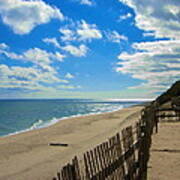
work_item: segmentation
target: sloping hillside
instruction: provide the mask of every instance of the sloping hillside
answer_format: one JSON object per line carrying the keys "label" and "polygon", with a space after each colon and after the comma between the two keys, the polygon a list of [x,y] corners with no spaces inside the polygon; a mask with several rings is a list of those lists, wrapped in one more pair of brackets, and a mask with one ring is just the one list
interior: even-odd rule
{"label": "sloping hillside", "polygon": [[169,89],[164,93],[157,98],[156,101],[159,105],[161,105],[167,102],[172,100],[174,98],[178,98],[176,97],[180,96],[180,80],[176,82],[171,86],[171,88]]}

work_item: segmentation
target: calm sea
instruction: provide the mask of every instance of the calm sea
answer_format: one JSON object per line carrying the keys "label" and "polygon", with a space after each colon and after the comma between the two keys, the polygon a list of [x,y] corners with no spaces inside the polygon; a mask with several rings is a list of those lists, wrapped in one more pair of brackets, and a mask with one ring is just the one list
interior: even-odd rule
{"label": "calm sea", "polygon": [[73,99],[59,99],[57,100],[0,100],[0,136],[4,136],[18,133],[39,128],[46,127],[66,118],[90,114],[96,114],[104,112],[110,112],[137,104],[141,102],[98,102],[93,100]]}

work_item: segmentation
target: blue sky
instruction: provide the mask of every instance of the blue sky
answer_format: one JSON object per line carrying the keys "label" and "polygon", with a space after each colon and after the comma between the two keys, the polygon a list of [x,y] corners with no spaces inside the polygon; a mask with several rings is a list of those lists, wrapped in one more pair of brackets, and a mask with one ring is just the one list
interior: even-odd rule
{"label": "blue sky", "polygon": [[152,0],[59,0],[0,0],[0,98],[94,98],[109,99],[113,98],[122,99],[150,99],[155,97],[164,91],[174,82],[180,78],[180,0],[175,0],[171,1],[165,0],[156,1]]}

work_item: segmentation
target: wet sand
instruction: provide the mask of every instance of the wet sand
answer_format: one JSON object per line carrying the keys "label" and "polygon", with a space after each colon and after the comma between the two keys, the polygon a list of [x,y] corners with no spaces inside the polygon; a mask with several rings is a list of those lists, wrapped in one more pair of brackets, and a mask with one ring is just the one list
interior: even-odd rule
{"label": "wet sand", "polygon": [[[37,130],[27,132],[11,136],[0,138],[0,180],[31,180],[52,179],[53,176],[55,176],[60,167],[71,160],[75,155],[80,155],[90,149],[101,143],[111,136],[115,135],[115,133],[119,132],[125,127],[132,124],[137,121],[140,116],[140,110],[144,107],[140,106],[135,106],[137,107],[126,108],[115,112],[71,118],[61,121],[49,127]],[[63,143],[67,143],[68,147],[54,146],[47,145],[52,142]]]}

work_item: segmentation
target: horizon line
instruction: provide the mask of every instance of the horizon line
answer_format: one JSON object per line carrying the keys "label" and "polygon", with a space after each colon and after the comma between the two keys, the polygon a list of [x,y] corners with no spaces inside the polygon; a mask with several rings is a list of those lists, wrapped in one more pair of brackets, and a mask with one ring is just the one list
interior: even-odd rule
{"label": "horizon line", "polygon": [[82,99],[89,100],[95,100],[108,101],[112,101],[117,102],[120,101],[118,102],[123,101],[152,101],[156,99],[154,98],[134,98],[130,99],[124,98],[106,98],[108,99],[104,98],[0,98],[0,100],[55,100],[70,99],[80,99],[84,100]]}

